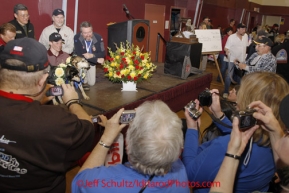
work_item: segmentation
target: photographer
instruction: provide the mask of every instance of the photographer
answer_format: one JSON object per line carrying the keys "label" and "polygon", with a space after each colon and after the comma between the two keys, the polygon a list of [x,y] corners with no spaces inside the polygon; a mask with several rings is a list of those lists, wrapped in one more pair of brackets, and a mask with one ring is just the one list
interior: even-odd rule
{"label": "photographer", "polygon": [[84,111],[80,105],[77,93],[71,85],[62,85],[64,92],[62,99],[68,105],[68,110],[58,106],[42,105],[41,101],[47,100],[45,93],[48,87],[46,83],[50,67],[47,56],[47,51],[43,45],[31,38],[23,38],[14,40],[8,42],[0,56],[0,135],[0,188],[1,192],[18,192],[25,193],[54,192],[65,192],[65,174],[85,153],[91,150],[93,144],[94,134],[94,127],[88,114]]}
{"label": "photographer", "polygon": [[[101,125],[105,126],[104,133],[92,152],[75,177],[72,183],[72,193],[81,192],[101,192],[123,192],[127,193],[132,192],[183,192],[190,193],[185,167],[179,158],[183,145],[183,141],[182,124],[180,118],[173,112],[169,108],[163,101],[148,101],[140,105],[136,110],[136,117],[129,123],[129,127],[126,134],[126,149],[129,162],[108,167],[104,166],[106,156],[112,145],[114,140],[125,126],[125,124],[119,124],[120,117],[124,109],[120,109],[111,119],[107,120],[105,116],[101,115]],[[87,187],[85,182],[93,182],[94,186]],[[181,186],[180,183],[187,183]]]}
{"label": "photographer", "polygon": [[[270,147],[269,133],[259,128],[254,133],[248,145],[245,149],[240,158],[240,163],[236,177],[234,190],[233,192],[267,191],[269,187],[269,183],[274,175],[275,167],[272,151]],[[190,117],[187,109],[185,113],[187,119],[188,129],[186,135],[183,156],[183,161],[187,171],[188,177],[190,181],[213,181],[216,176],[217,172],[221,165],[225,154],[231,152],[227,152],[228,143],[230,139],[230,134],[225,135],[200,145],[198,143],[198,130],[196,122],[197,122]],[[239,90],[237,96],[237,106],[239,110],[245,110],[248,105],[253,101],[260,100],[272,108],[274,114],[280,123],[282,122],[279,118],[279,106],[281,101],[289,92],[289,87],[285,80],[278,75],[268,72],[256,72],[244,76]],[[212,103],[210,109],[214,116],[227,125],[232,125],[231,120],[227,118],[221,110],[218,90],[215,89],[211,91],[212,93]],[[231,133],[230,129],[216,122],[216,125],[225,133]],[[194,192],[208,192],[209,190],[205,188],[201,189],[195,189]],[[251,119],[253,113],[249,110],[250,117]]]}

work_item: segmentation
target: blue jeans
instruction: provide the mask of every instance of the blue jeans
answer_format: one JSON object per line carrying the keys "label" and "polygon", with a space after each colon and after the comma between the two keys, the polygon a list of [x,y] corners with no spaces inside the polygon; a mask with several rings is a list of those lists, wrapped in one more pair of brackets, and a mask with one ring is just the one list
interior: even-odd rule
{"label": "blue jeans", "polygon": [[[219,60],[221,65],[220,70],[223,80],[225,79],[226,71],[228,67],[228,62],[226,62],[224,61],[225,55],[223,54],[219,54]],[[220,80],[220,78],[218,74],[217,80]]]}
{"label": "blue jeans", "polygon": [[225,77],[225,88],[223,93],[229,93],[229,89],[231,84],[231,78],[238,84],[240,84],[241,78],[237,75],[234,73],[234,69],[235,65],[233,62],[229,62],[228,65],[228,70]]}

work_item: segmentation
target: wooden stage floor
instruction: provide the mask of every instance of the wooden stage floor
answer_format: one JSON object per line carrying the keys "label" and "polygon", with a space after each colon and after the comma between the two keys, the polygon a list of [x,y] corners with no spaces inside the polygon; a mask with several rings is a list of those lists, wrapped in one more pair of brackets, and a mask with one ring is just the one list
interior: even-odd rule
{"label": "wooden stage floor", "polygon": [[164,63],[156,63],[157,67],[156,71],[150,79],[137,84],[137,92],[131,91],[121,91],[122,85],[121,83],[112,83],[104,74],[102,66],[97,66],[96,71],[96,84],[90,87],[90,91],[85,91],[90,98],[90,100],[86,100],[82,99],[83,107],[89,115],[93,115],[104,114],[108,116],[112,115],[120,108],[125,107],[126,109],[131,108],[136,108],[141,103],[146,100],[153,100],[158,99],[162,100],[168,104],[172,110],[176,112],[182,109],[184,105],[188,103],[191,100],[195,99],[200,92],[206,88],[209,88],[213,75],[209,72],[205,72],[200,75],[191,75],[185,80],[170,75],[164,74]]}

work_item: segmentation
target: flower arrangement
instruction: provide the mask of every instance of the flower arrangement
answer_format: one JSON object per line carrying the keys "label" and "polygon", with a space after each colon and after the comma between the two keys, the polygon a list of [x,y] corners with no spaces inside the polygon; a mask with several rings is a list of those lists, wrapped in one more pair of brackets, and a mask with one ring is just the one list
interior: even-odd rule
{"label": "flower arrangement", "polygon": [[107,56],[106,59],[102,65],[103,65],[105,76],[109,78],[110,81],[115,82],[130,82],[128,81],[135,82],[139,82],[147,79],[152,76],[153,71],[156,69],[156,65],[151,62],[150,53],[142,53],[139,47],[131,44],[127,41],[125,45],[122,41],[120,44],[120,48],[116,46],[117,50],[114,52],[111,51],[111,48],[108,48],[110,56]]}

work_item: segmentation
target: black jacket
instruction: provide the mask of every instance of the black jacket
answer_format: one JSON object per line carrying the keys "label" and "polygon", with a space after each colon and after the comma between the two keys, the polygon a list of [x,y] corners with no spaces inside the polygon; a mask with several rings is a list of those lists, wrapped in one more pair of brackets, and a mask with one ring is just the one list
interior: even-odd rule
{"label": "black jacket", "polygon": [[16,28],[16,35],[15,39],[23,38],[24,37],[35,38],[34,29],[34,27],[32,23],[30,23],[30,21],[26,24],[27,30],[27,36],[23,28],[18,22],[15,18],[13,21],[12,19],[9,23],[13,24]]}

